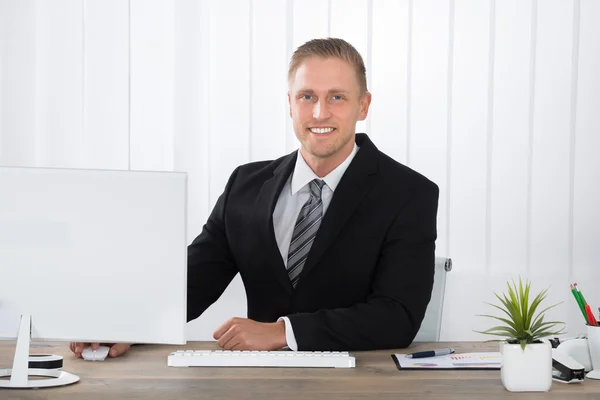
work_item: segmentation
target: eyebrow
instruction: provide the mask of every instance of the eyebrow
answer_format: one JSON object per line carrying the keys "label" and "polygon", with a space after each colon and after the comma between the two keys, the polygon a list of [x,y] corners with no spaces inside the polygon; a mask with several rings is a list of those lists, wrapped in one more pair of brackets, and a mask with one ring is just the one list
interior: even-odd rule
{"label": "eyebrow", "polygon": [[[340,93],[349,94],[350,92],[346,90],[340,89],[330,89],[328,92],[328,94]],[[311,89],[301,89],[297,91],[297,93],[312,94],[316,93]]]}

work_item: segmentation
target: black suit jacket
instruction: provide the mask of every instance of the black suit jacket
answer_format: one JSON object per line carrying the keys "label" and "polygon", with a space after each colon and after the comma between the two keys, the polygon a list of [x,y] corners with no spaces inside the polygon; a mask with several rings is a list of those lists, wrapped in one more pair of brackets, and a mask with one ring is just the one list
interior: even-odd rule
{"label": "black suit jacket", "polygon": [[238,271],[246,289],[248,317],[260,322],[273,322],[282,316],[289,316],[299,350],[363,350],[406,347],[410,345],[421,325],[433,286],[436,231],[436,218],[439,190],[435,184],[416,172],[390,158],[378,150],[365,134],[356,134],[356,141],[360,148],[338,185],[326,212],[295,289],[291,285],[275,238],[272,215],[281,190],[294,168],[297,152],[272,161],[251,163],[238,167],[233,173],[201,233],[188,247],[188,321],[197,318],[221,295]]}

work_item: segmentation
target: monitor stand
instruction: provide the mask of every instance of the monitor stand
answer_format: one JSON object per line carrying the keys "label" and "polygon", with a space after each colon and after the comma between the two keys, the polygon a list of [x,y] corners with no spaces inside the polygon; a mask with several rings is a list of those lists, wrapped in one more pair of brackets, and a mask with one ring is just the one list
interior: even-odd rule
{"label": "monitor stand", "polygon": [[[10,377],[10,380],[0,379],[0,388],[10,388],[19,389],[52,387],[68,385],[79,381],[79,377],[70,373],[56,369],[34,369],[28,368],[29,364],[29,350],[31,335],[31,315],[27,314],[22,314],[21,319],[15,352],[14,360],[12,369],[0,369],[0,378]],[[45,377],[49,379],[29,380],[29,376]]]}

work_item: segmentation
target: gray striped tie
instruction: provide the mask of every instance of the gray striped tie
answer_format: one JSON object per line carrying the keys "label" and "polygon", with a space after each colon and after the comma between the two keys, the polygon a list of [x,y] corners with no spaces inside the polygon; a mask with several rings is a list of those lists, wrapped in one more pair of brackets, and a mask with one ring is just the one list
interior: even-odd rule
{"label": "gray striped tie", "polygon": [[321,197],[322,189],[325,182],[321,180],[315,179],[309,183],[310,192],[310,196],[308,200],[302,208],[298,216],[295,226],[290,244],[288,255],[287,270],[291,283],[295,288],[308,255],[310,249],[315,238],[320,225],[323,214],[323,206]]}

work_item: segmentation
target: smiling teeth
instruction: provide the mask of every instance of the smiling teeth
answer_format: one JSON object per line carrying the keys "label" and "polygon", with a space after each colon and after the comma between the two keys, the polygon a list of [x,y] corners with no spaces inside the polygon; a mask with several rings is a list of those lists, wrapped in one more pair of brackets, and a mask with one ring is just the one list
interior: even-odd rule
{"label": "smiling teeth", "polygon": [[334,130],[334,128],[310,128],[310,131],[314,133],[325,134],[323,133],[328,133]]}

